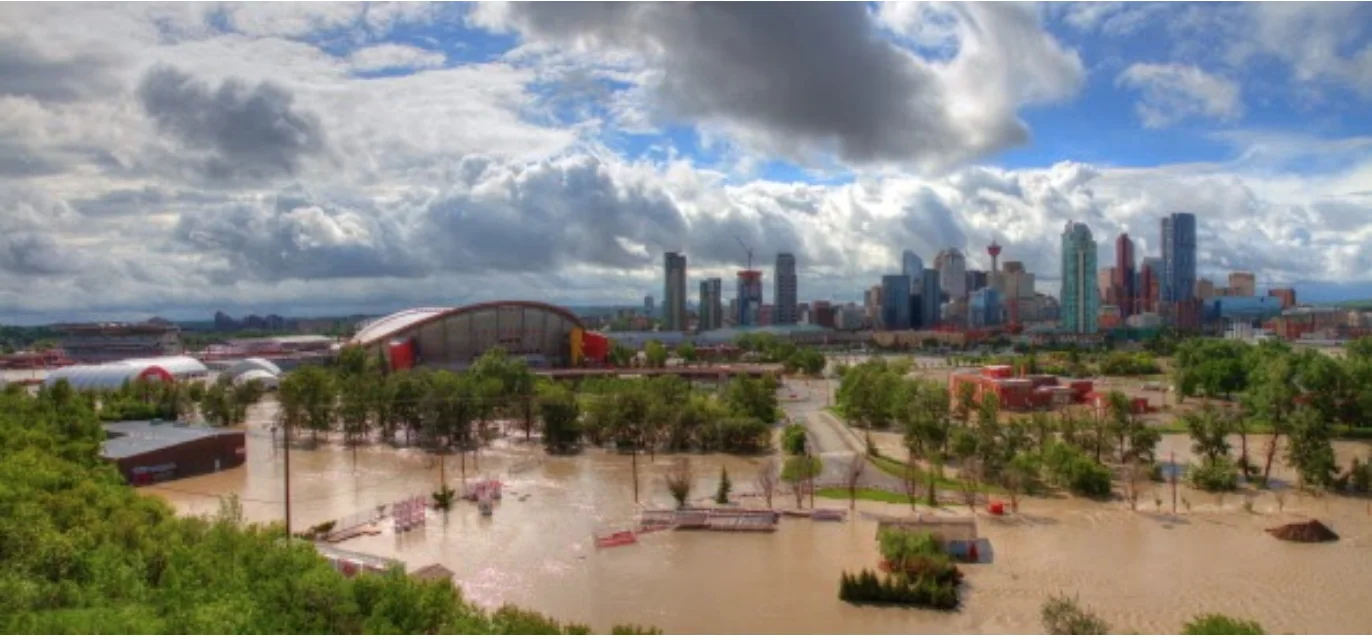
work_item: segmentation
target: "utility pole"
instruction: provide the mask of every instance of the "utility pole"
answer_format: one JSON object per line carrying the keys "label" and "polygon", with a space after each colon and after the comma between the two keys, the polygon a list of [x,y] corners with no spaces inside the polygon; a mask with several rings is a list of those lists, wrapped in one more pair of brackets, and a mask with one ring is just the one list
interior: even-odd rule
{"label": "utility pole", "polygon": [[285,522],[287,537],[289,542],[292,538],[291,517],[290,463],[290,430],[289,425],[283,425],[282,429],[284,445],[284,486]]}

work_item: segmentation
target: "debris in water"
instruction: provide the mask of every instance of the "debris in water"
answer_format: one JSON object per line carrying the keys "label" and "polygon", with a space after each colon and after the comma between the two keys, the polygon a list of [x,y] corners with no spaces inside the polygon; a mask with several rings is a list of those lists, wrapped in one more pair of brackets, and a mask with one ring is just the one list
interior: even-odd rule
{"label": "debris in water", "polygon": [[1317,519],[1301,523],[1294,523],[1265,530],[1270,534],[1277,538],[1285,541],[1311,543],[1337,541],[1340,537]]}

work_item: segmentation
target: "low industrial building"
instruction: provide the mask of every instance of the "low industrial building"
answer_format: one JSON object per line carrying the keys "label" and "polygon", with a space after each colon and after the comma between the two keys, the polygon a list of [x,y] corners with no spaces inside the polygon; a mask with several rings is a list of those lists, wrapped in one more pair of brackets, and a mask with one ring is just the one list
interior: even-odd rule
{"label": "low industrial building", "polygon": [[127,421],[104,424],[108,439],[102,444],[101,457],[116,464],[127,482],[135,486],[141,486],[215,472],[240,466],[246,461],[246,439],[243,431],[160,421]]}
{"label": "low industrial building", "polygon": [[[1001,409],[1016,410],[1055,409],[1071,405],[1086,404],[1098,409],[1104,409],[1106,396],[1096,391],[1093,380],[1062,380],[1052,375],[1028,375],[1016,376],[1014,368],[1009,365],[990,365],[977,370],[957,372],[950,375],[949,388],[953,395],[953,403],[957,402],[959,387],[969,384],[974,390],[971,401],[978,405],[988,393],[996,395]],[[1135,397],[1130,399],[1130,412],[1137,414],[1150,411],[1146,398]]]}
{"label": "low industrial building", "polygon": [[154,319],[148,322],[136,323],[95,323],[54,325],[54,329],[61,333],[60,344],[67,357],[76,362],[93,364],[116,361],[132,358],[152,358],[183,353],[179,327],[170,323]]}

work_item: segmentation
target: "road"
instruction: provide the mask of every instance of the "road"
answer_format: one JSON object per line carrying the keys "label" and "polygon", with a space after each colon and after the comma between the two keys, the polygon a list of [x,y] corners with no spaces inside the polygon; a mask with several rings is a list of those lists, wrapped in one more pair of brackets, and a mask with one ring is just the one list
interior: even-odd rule
{"label": "road", "polygon": [[[823,460],[823,468],[817,484],[821,486],[846,486],[845,469],[854,456],[865,453],[864,443],[826,410],[825,393],[832,395],[838,381],[788,380],[784,382],[782,408],[793,421],[801,423],[806,429],[813,452]],[[884,472],[870,464],[865,464],[858,485],[900,493],[905,491],[903,481]]]}

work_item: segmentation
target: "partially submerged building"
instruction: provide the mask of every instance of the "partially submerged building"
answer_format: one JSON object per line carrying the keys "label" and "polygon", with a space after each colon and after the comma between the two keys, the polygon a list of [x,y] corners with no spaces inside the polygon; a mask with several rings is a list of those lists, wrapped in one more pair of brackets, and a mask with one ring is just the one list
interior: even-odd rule
{"label": "partially submerged building", "polygon": [[74,365],[61,368],[48,373],[43,385],[50,388],[60,380],[66,380],[75,390],[113,390],[140,380],[159,380],[165,382],[205,379],[210,371],[201,361],[185,356],[163,356],[165,357],[131,359],[92,365]]}
{"label": "partially submerged building", "polygon": [[240,466],[246,461],[246,441],[244,431],[160,421],[126,421],[104,424],[108,439],[102,444],[101,457],[117,464],[121,473],[131,485],[140,486],[210,473]]}

